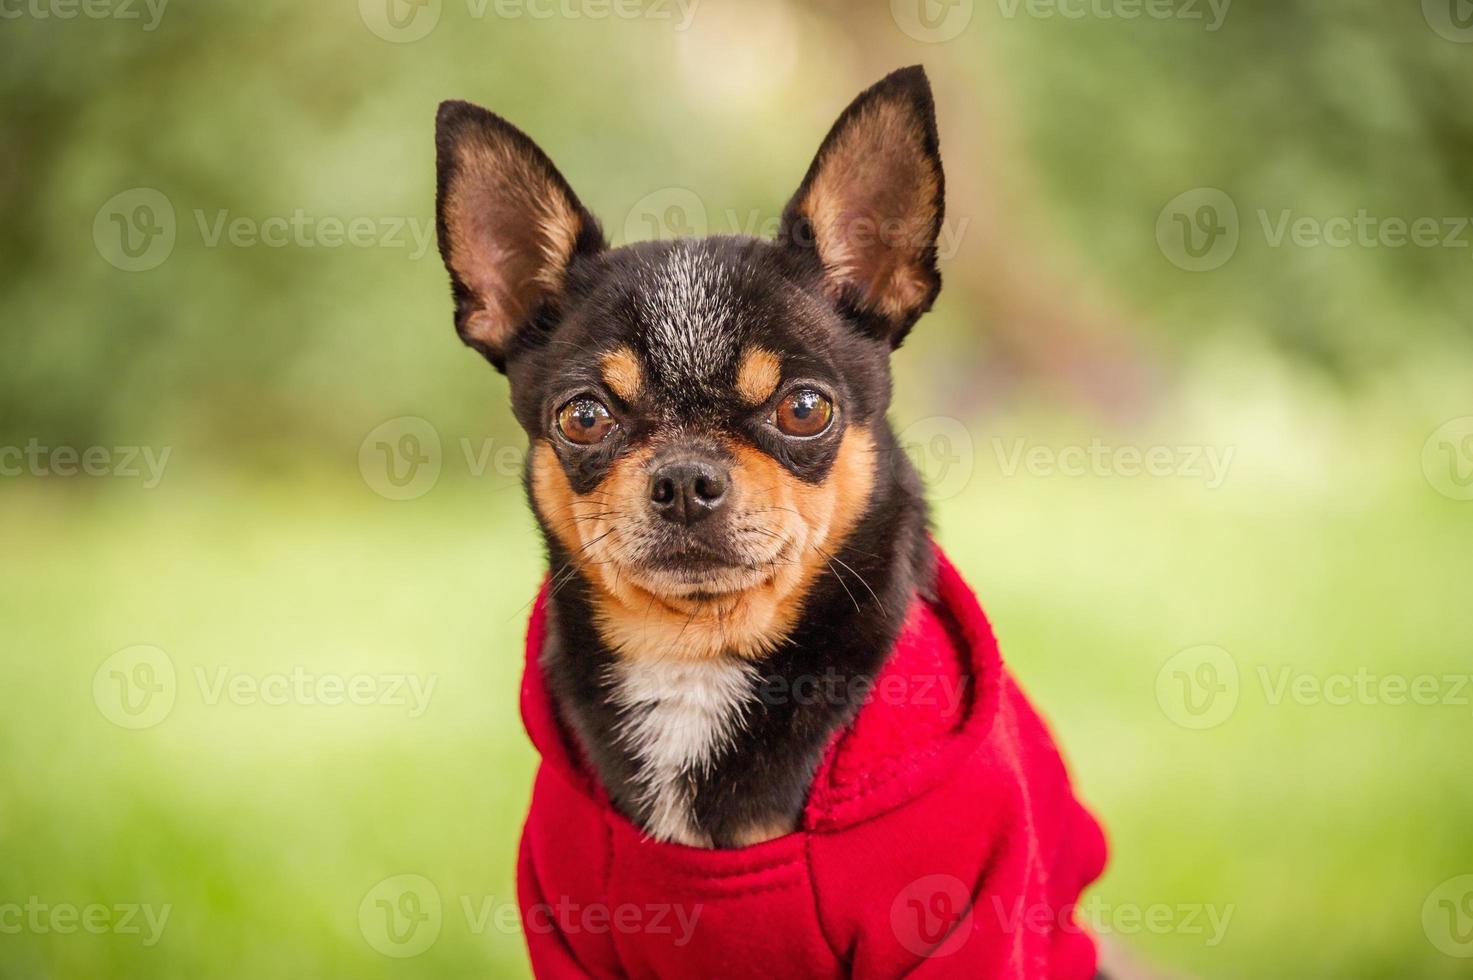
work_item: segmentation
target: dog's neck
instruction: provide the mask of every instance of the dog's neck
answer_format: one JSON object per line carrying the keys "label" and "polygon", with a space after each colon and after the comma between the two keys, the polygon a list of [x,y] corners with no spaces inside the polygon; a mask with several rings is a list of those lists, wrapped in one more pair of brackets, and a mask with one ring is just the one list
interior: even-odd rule
{"label": "dog's neck", "polygon": [[[738,847],[782,834],[796,828],[817,765],[834,732],[852,718],[892,648],[915,594],[930,590],[933,558],[926,531],[927,515],[918,479],[886,431],[877,450],[898,461],[874,485],[863,515],[840,546],[822,552],[823,568],[799,598],[799,611],[774,648],[754,657],[750,651],[712,656],[632,656],[608,638],[598,610],[607,597],[555,538],[549,537],[549,553],[555,575],[542,666],[562,719],[569,725],[616,807],[653,837],[697,846]],[[794,694],[817,689],[821,696]]]}

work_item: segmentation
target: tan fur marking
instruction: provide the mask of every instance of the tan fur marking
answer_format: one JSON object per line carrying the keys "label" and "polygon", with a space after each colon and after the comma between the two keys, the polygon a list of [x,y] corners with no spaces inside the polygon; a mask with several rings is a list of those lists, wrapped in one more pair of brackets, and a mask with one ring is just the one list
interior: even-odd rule
{"label": "tan fur marking", "polygon": [[736,389],[739,396],[750,405],[757,405],[766,401],[773,393],[781,380],[781,364],[779,358],[771,352],[759,347],[752,347],[745,352],[738,371]]}
{"label": "tan fur marking", "polygon": [[500,346],[542,297],[558,292],[580,231],[580,220],[572,202],[546,171],[533,160],[500,141],[466,140],[460,149],[455,172],[447,193],[445,211],[449,245],[448,265],[481,302],[481,309],[468,316],[465,326],[468,335],[493,346]]}
{"label": "tan fur marking", "polygon": [[769,654],[788,634],[801,614],[806,596],[819,575],[832,573],[827,561],[864,514],[876,476],[873,438],[865,427],[850,426],[828,478],[819,485],[804,484],[769,456],[739,442],[727,445],[733,457],[731,506],[761,530],[750,535],[771,553],[726,594],[699,598],[686,598],[649,579],[627,564],[627,550],[637,538],[639,522],[632,517],[646,507],[648,448],[619,460],[597,490],[581,497],[573,492],[551,446],[541,441],[533,448],[532,475],[533,496],[538,512],[593,585],[598,628],[606,643],[627,658],[709,658],[730,654],[754,660]]}
{"label": "tan fur marking", "polygon": [[639,363],[631,349],[626,346],[607,353],[601,360],[603,378],[608,387],[621,399],[627,403],[633,403],[638,399],[643,383],[643,375]]}
{"label": "tan fur marking", "polygon": [[820,258],[836,287],[853,286],[874,309],[887,316],[902,316],[923,301],[931,284],[920,264],[921,254],[930,243],[940,176],[925,151],[924,134],[912,113],[901,103],[885,100],[866,106],[836,137],[826,153],[801,207],[813,227]]}

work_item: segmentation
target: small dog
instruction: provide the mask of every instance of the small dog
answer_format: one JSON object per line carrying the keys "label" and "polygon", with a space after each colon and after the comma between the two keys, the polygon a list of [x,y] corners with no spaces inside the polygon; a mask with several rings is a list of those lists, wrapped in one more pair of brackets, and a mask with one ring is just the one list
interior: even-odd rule
{"label": "small dog", "polygon": [[[922,717],[891,707],[884,723],[902,734],[923,727],[910,758],[862,768],[863,786],[936,754],[981,713],[1020,698],[992,662],[985,621],[931,542],[922,484],[885,418],[891,395],[890,356],[939,294],[936,243],[943,217],[944,181],[930,87],[919,67],[897,71],[858,97],[839,117],[782,216],[776,240],[727,237],[608,246],[597,223],[540,148],[505,120],[466,102],[444,102],[437,118],[439,246],[450,274],[458,335],[509,377],[513,411],[531,441],[525,485],[547,547],[551,576],[532,626],[524,710],[547,765],[557,755],[559,780],[540,775],[533,808],[553,823],[589,818],[545,839],[528,831],[523,854],[523,911],[586,885],[553,883],[561,862],[571,879],[596,866],[585,902],[606,901],[619,863],[615,839],[647,854],[784,853],[812,822],[817,776],[847,738],[880,728],[855,722],[889,663],[934,663],[963,685],[955,702]],[[588,964],[611,954],[584,932],[533,958],[541,975],[603,971]],[[740,968],[740,951],[758,929],[720,938],[720,960],[662,959],[668,969],[735,975],[764,966],[761,948]],[[828,922],[819,952],[856,976],[869,947]],[[1103,862],[1102,849],[1055,876],[1076,893]],[[1079,832],[1066,781],[1048,805],[1061,807],[1061,840]],[[1033,757],[1035,723],[1021,706],[1009,723],[1025,733],[1019,757]],[[951,820],[926,818],[944,845],[961,854],[973,845],[949,839]],[[793,696],[803,678],[839,678],[818,697]],[[870,734],[870,752],[888,754],[902,741]],[[1062,780],[1048,747],[1039,758],[1047,780]],[[608,971],[638,973],[624,948]],[[892,922],[885,948],[911,946]],[[897,875],[930,866],[896,859]],[[1003,737],[989,719],[975,737]],[[789,936],[783,948],[798,954],[806,941]],[[894,891],[877,898],[887,915]]]}

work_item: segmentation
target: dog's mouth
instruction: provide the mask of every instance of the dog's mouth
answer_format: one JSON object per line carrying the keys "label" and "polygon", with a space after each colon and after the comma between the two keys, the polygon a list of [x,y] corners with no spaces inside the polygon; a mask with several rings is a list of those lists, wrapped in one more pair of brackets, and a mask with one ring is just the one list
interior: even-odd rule
{"label": "dog's mouth", "polygon": [[625,564],[625,571],[636,585],[657,597],[678,599],[687,602],[712,602],[731,599],[750,590],[768,584],[781,566],[784,548],[778,548],[774,554],[753,556],[729,547],[714,546],[705,542],[688,541],[641,556]]}

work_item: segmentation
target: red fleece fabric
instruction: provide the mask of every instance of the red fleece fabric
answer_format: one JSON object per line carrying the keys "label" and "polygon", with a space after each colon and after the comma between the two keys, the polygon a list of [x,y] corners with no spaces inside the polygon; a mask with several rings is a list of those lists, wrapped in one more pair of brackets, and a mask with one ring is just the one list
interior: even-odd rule
{"label": "red fleece fabric", "polygon": [[971,591],[944,556],[938,555],[938,599],[914,603],[896,647],[853,723],[836,735],[818,770],[798,832],[737,850],[707,850],[654,842],[615,810],[557,717],[538,665],[546,628],[546,588],[531,614],[522,698],[523,721],[542,758],[521,845],[517,887],[533,969],[540,978],[895,978],[1091,978],[1096,968],[1095,942],[1074,916],[1079,895],[1103,870],[1107,850],[1101,827],[1073,795],[1064,764],[1047,730],[1001,663],[991,628]]}

